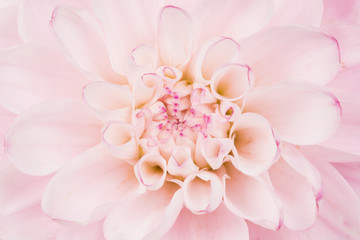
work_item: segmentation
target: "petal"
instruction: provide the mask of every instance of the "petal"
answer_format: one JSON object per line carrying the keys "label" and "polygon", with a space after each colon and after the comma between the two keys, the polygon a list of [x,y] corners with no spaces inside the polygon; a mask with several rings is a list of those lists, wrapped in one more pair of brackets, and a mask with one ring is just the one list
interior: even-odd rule
{"label": "petal", "polygon": [[182,146],[176,146],[173,150],[170,158],[168,162],[168,172],[173,175],[183,177],[185,178],[187,176],[196,173],[199,169],[199,167],[195,165],[192,159],[191,149],[190,147]]}
{"label": "petal", "polygon": [[254,76],[249,67],[245,65],[237,64],[230,64],[224,65],[218,68],[213,74],[211,78],[211,89],[214,96],[221,100],[236,101],[240,99],[249,91],[252,86],[254,82]]}
{"label": "petal", "polygon": [[4,151],[4,147],[5,135],[8,130],[9,127],[16,117],[16,115],[12,113],[0,105],[0,123],[1,121],[0,128],[0,156],[3,155]]}
{"label": "petal", "polygon": [[294,144],[305,145],[309,145],[319,143],[327,139],[334,133],[338,126],[341,118],[341,110],[340,103],[334,95],[322,88],[308,83],[302,82],[287,81],[268,88],[260,89],[248,94],[245,100],[244,108],[244,112],[255,112],[260,114],[267,118],[280,135],[281,139]]}
{"label": "petal", "polygon": [[185,180],[183,185],[184,199],[185,206],[192,212],[195,214],[205,214],[214,211],[220,204],[222,200],[224,191],[222,182],[217,175],[211,172],[206,171],[202,171],[193,175],[188,176]]}
{"label": "petal", "polygon": [[140,239],[159,239],[162,235],[168,231],[175,221],[183,205],[182,200],[182,193],[178,189],[178,185],[171,183],[167,183],[164,187],[155,192],[149,191],[146,193],[133,200],[124,202],[107,217],[104,224],[104,230],[106,239],[110,240],[127,239],[131,240]]}
{"label": "petal", "polygon": [[90,147],[95,145],[100,142],[100,137],[101,123],[86,106],[81,102],[73,100],[56,100],[52,101],[47,101],[37,105],[24,112],[14,121],[7,134],[5,141],[5,149],[8,159],[21,171],[27,174],[34,175],[46,175],[56,171],[62,167],[68,160]]}
{"label": "petal", "polygon": [[19,34],[17,30],[17,20],[18,8],[15,4],[12,4],[8,5],[0,5],[0,48],[1,50],[21,43],[21,38],[20,40]]}
{"label": "petal", "polygon": [[105,152],[101,145],[98,145],[81,154],[75,158],[55,175],[46,188],[42,201],[42,206],[43,210],[47,215],[56,220],[72,221],[83,224],[87,224],[100,219],[104,217],[114,205],[118,201],[129,198],[144,191],[138,183],[134,175],[132,166],[125,162],[111,156]]}
{"label": "petal", "polygon": [[249,236],[246,222],[241,218],[235,215],[228,210],[224,205],[220,205],[215,211],[202,215],[196,215],[184,208],[181,212],[176,221],[174,225],[170,230],[163,238],[165,240],[181,240],[185,239],[189,240],[208,239],[220,240],[223,239],[248,240]]}
{"label": "petal", "polygon": [[66,227],[61,231],[59,233],[56,238],[56,240],[85,240],[83,239],[90,240],[105,240],[103,230],[103,221],[99,221],[92,224],[86,225],[87,226]]}
{"label": "petal", "polygon": [[233,142],[231,139],[227,138],[207,138],[201,143],[200,150],[200,151],[203,156],[212,169],[217,169],[221,167],[225,157],[229,154],[233,147]]}
{"label": "petal", "polygon": [[164,65],[177,67],[181,67],[188,62],[190,58],[191,48],[193,38],[192,25],[191,17],[183,10],[177,7],[173,6],[165,6],[161,11],[159,20],[158,25],[158,51],[160,62]]}
{"label": "petal", "polygon": [[266,228],[275,230],[280,228],[282,224],[282,218],[281,205],[278,199],[277,199],[273,190],[262,178],[254,178],[243,174],[229,164],[225,164],[227,172],[228,178],[223,179],[225,187],[224,203],[233,213]]}
{"label": "petal", "polygon": [[67,55],[84,71],[89,74],[94,74],[103,79],[110,82],[114,82],[122,84],[126,83],[126,80],[122,78],[122,76],[116,73],[112,68],[104,41],[101,28],[95,18],[86,10],[80,10],[63,5],[61,5],[55,8],[50,24],[54,30],[58,39],[63,46]]}
{"label": "petal", "polygon": [[135,99],[135,107],[138,108],[142,108],[151,106],[152,104],[156,102],[161,95],[162,94],[163,86],[163,81],[161,77],[159,75],[151,73],[147,73],[142,76],[138,79],[137,80],[133,87],[133,95]]}
{"label": "petal", "polygon": [[307,159],[313,159],[313,158],[318,159],[322,159],[325,160],[323,161],[344,163],[349,162],[360,162],[360,156],[358,155],[353,154],[341,151],[336,149],[324,147],[319,145],[314,145],[316,146],[301,146],[300,150],[309,158]]}
{"label": "petal", "polygon": [[62,55],[55,51],[39,45],[31,44],[22,44],[3,52],[0,58],[0,101],[4,106],[13,112],[18,113],[32,106],[45,100],[63,97],[77,98],[81,98],[80,92],[84,84],[88,82],[85,77],[80,74]]}
{"label": "petal", "polygon": [[151,191],[155,191],[162,187],[165,181],[167,170],[166,161],[160,154],[156,153],[148,153],[141,157],[141,158],[134,167],[135,174],[139,182],[140,182],[145,186]]}
{"label": "petal", "polygon": [[83,90],[83,97],[86,103],[98,113],[101,118],[108,121],[114,120],[127,122],[130,120],[132,111],[133,111],[135,103],[134,101],[134,97],[130,90],[128,86],[120,85],[115,84],[106,82],[94,82],[96,83],[91,83],[85,86]]}
{"label": "petal", "polygon": [[356,162],[357,163],[336,163],[332,164],[337,170],[344,178],[352,188],[359,198],[360,198],[360,177],[359,173],[360,169],[360,163]]}
{"label": "petal", "polygon": [[250,239],[251,240],[264,240],[262,239],[271,240],[311,240],[304,236],[303,232],[294,231],[290,230],[284,226],[283,226],[277,231],[270,230],[254,224],[247,222],[249,231]]}
{"label": "petal", "polygon": [[327,23],[337,21],[342,21],[347,22],[352,24],[355,23],[360,23],[360,18],[358,12],[358,10],[360,6],[360,2],[356,0],[324,0],[324,6],[323,23]]}
{"label": "petal", "polygon": [[337,41],[332,37],[320,32],[305,28],[290,26],[292,27],[277,27],[262,31],[254,35],[240,43],[242,47],[242,54],[246,63],[249,65],[255,74],[256,85],[263,85],[267,86],[287,80],[300,79],[318,84],[323,85],[332,79],[339,69],[339,50]]}
{"label": "petal", "polygon": [[232,151],[235,157],[233,161],[234,166],[245,174],[255,176],[259,175],[268,169],[279,157],[280,145],[280,140],[275,135],[268,121],[260,115],[252,113],[244,113],[234,123],[230,131],[230,135],[234,142]]}

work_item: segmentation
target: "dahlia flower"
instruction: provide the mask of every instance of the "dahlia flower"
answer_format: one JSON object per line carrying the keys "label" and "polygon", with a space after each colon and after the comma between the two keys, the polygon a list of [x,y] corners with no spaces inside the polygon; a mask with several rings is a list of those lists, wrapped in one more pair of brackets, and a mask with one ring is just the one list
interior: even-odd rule
{"label": "dahlia flower", "polygon": [[0,147],[0,240],[75,240],[200,239],[239,240],[274,239],[278,240],[307,239],[360,240],[360,39],[360,2],[356,0],[308,0],[297,2],[281,0],[198,0],[194,1],[54,0],[1,0],[0,5]]}

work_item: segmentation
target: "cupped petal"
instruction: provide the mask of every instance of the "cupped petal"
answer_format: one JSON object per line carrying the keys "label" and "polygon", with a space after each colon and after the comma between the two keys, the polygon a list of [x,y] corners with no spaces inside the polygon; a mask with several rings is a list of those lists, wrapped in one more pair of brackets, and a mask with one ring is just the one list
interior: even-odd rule
{"label": "cupped petal", "polygon": [[336,131],[341,119],[341,109],[340,104],[336,97],[331,93],[323,88],[310,83],[295,81],[287,81],[267,88],[259,89],[248,94],[246,97],[244,105],[244,112],[253,112],[258,113],[267,118],[283,140],[293,144],[306,145],[316,144],[322,142],[328,138]]}
{"label": "cupped petal", "polygon": [[103,231],[103,220],[84,226],[65,227],[60,231],[59,232],[56,237],[56,240],[85,240],[83,239],[90,240],[105,240],[104,234]]}
{"label": "cupped petal", "polygon": [[183,206],[182,193],[177,184],[168,182],[162,188],[155,192],[149,191],[133,200],[124,202],[116,209],[109,214],[104,223],[104,231],[106,239],[111,240],[125,239],[129,240],[146,239],[158,239],[169,230],[175,221]]}
{"label": "cupped petal", "polygon": [[106,82],[97,82],[86,85],[83,89],[83,97],[86,103],[99,114],[100,117],[104,118],[104,120],[114,120],[127,122],[130,120],[132,111],[134,110],[135,102],[134,97],[130,90],[128,86],[120,85],[115,84]]}
{"label": "cupped petal", "polygon": [[181,68],[183,66],[188,62],[190,58],[193,36],[192,21],[190,15],[180,8],[173,6],[166,6],[160,11],[160,16],[158,22],[158,37],[157,41],[159,58],[162,65],[177,67]]}
{"label": "cupped petal", "polygon": [[168,172],[173,175],[177,176],[184,177],[184,178],[195,173],[199,170],[199,167],[195,165],[192,159],[191,148],[186,146],[176,146],[173,150],[170,158],[168,162]]}
{"label": "cupped petal", "polygon": [[233,165],[239,170],[246,174],[253,176],[259,175],[267,170],[274,162],[278,160],[280,152],[280,141],[275,134],[269,122],[263,116],[253,113],[246,113],[241,115],[237,121],[235,121],[230,131],[230,135],[234,142],[232,152],[234,154]]}
{"label": "cupped petal", "polygon": [[217,175],[211,172],[204,171],[188,176],[185,180],[183,185],[184,201],[185,206],[194,214],[205,214],[214,211],[220,204],[222,200],[224,193],[224,189],[223,185],[221,181]]}
{"label": "cupped petal", "polygon": [[143,75],[142,74],[141,78],[137,79],[136,83],[134,83],[132,92],[134,97],[135,103],[135,107],[138,108],[143,108],[151,106],[151,105],[157,101],[159,97],[163,94],[162,89],[163,91],[163,82],[162,78],[158,75],[153,73],[148,73]]}
{"label": "cupped petal", "polygon": [[233,62],[236,62],[240,57],[240,48],[239,44],[230,38],[220,37],[218,38],[210,39],[199,49],[196,55],[190,64],[189,73],[193,80],[195,82],[203,84],[209,84],[212,76],[214,72],[219,66]]}
{"label": "cupped petal", "polygon": [[0,100],[1,104],[13,112],[18,113],[32,106],[45,100],[53,99],[62,97],[67,98],[81,98],[81,89],[88,81],[78,70],[69,64],[65,58],[59,53],[43,46],[32,44],[22,44],[2,52],[0,59]]}
{"label": "cupped petal", "polygon": [[355,240],[360,238],[360,200],[348,183],[332,165],[322,159],[312,159],[312,163],[316,166],[320,173],[323,182],[324,190],[324,198],[320,207],[319,218],[315,225],[308,231],[303,234],[310,239],[328,239],[332,240],[343,239]]}
{"label": "cupped petal", "polygon": [[87,11],[83,9],[78,9],[63,5],[55,7],[50,24],[54,30],[57,38],[63,46],[66,55],[81,69],[92,76],[95,75],[99,80],[103,79],[107,81],[123,84],[127,82],[124,78],[113,70],[111,65],[102,33],[101,27],[96,19]]}
{"label": "cupped petal", "polygon": [[116,157],[120,159],[131,161],[138,160],[140,156],[140,152],[138,148],[136,137],[136,128],[132,125],[127,123],[121,122],[117,122],[113,121],[108,123],[104,128],[102,132],[102,139],[105,147],[109,153]]}
{"label": "cupped petal", "polygon": [[155,152],[151,152],[141,157],[141,158],[134,167],[134,171],[137,178],[139,182],[143,184],[148,190],[152,191],[156,191],[164,185],[167,171],[167,165],[166,161],[159,153]]}
{"label": "cupped petal", "polygon": [[251,68],[255,74],[255,85],[268,86],[287,80],[300,79],[321,85],[324,85],[332,79],[340,68],[340,59],[338,43],[333,37],[321,32],[306,28],[292,26],[290,27],[277,27],[262,31],[241,42],[242,50],[242,55],[245,61]]}
{"label": "cupped petal", "polygon": [[101,141],[101,131],[102,123],[82,102],[74,100],[54,100],[44,102],[33,107],[22,113],[12,124],[7,134],[5,141],[5,151],[8,158],[20,171],[30,175],[46,175],[56,171],[62,167],[67,161],[78,154],[95,145]]}
{"label": "cupped petal", "polygon": [[208,137],[201,142],[200,151],[206,161],[213,170],[217,169],[221,167],[224,161],[225,156],[227,156],[233,148],[233,141],[229,138],[212,138]]}
{"label": "cupped petal", "polygon": [[90,149],[79,155],[70,162],[55,175],[47,186],[42,199],[42,207],[44,212],[54,220],[67,221],[86,224],[102,219],[114,206],[118,202],[135,196],[138,194],[143,193],[145,189],[139,184],[133,172],[133,167],[126,162],[118,159],[110,155],[103,149],[102,145],[98,145]]}
{"label": "cupped petal", "polygon": [[254,75],[251,70],[247,65],[244,65],[232,63],[233,64],[227,64],[220,67],[214,72],[211,78],[210,84],[212,92],[217,99],[221,100],[236,101],[241,99],[251,88],[254,82]]}
{"label": "cupped petal", "polygon": [[247,224],[242,218],[235,215],[231,212],[222,204],[213,212],[202,215],[198,215],[194,214],[185,208],[182,210],[175,223],[168,233],[165,234],[162,239],[167,240],[181,240],[185,239],[189,240],[208,239],[221,240],[225,239],[242,240],[248,240],[249,238]]}
{"label": "cupped petal", "polygon": [[226,163],[226,173],[228,176],[223,179],[225,187],[224,203],[233,213],[250,221],[269,229],[276,230],[281,227],[283,220],[280,200],[277,198],[270,184],[261,178],[253,178],[242,173],[235,168],[230,163]]}

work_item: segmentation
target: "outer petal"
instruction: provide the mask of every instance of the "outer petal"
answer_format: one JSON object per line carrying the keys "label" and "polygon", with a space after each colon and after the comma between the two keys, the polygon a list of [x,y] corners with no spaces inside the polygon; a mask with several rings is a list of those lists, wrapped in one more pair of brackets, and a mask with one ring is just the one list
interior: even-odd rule
{"label": "outer petal", "polygon": [[90,13],[85,10],[80,10],[70,7],[61,5],[55,8],[50,24],[54,30],[58,39],[63,46],[67,55],[83,70],[87,73],[94,74],[103,79],[112,82],[120,83],[121,84],[126,83],[126,80],[122,78],[122,76],[114,72],[110,62],[101,29],[97,21]]}
{"label": "outer petal", "polygon": [[12,4],[3,6],[0,3],[0,48],[1,50],[14,45],[21,43],[21,42],[17,29],[16,23],[16,19],[18,11],[18,8],[16,4]]}
{"label": "outer petal", "polygon": [[360,162],[360,156],[358,155],[345,152],[336,149],[325,147],[318,145],[314,145],[316,146],[303,146],[299,149],[309,158],[307,159],[320,159],[324,161],[331,162],[345,163],[348,162]]}
{"label": "outer petal", "polygon": [[10,112],[6,109],[0,105],[0,123],[1,121],[0,128],[0,155],[1,157],[4,153],[4,147],[5,135],[8,130],[9,127],[12,122],[16,117],[16,115]]}
{"label": "outer petal", "polygon": [[360,163],[334,163],[333,165],[338,171],[346,180],[352,188],[359,198],[360,198],[360,173],[359,175],[360,169]]}
{"label": "outer petal", "polygon": [[123,203],[106,218],[104,226],[104,230],[106,239],[111,240],[125,239],[129,240],[144,239],[158,239],[169,230],[175,221],[182,208],[182,194],[177,185],[173,183],[168,183],[162,188],[155,192],[150,191],[139,197],[133,200],[129,201]]}
{"label": "outer petal", "polygon": [[228,178],[223,179],[225,182],[225,188],[224,203],[235,214],[262,226],[271,229],[275,230],[280,228],[282,224],[282,216],[280,203],[276,197],[270,185],[260,178],[253,178],[242,173],[229,164],[225,164],[226,167]]}
{"label": "outer petal", "polygon": [[297,79],[301,79],[318,84],[323,85],[332,79],[339,69],[339,51],[337,42],[334,38],[323,33],[311,29],[291,26],[293,27],[279,27],[266,30],[254,35],[240,43],[243,49],[242,53],[245,61],[251,68],[255,74],[256,85],[263,85],[267,86],[287,80]]}
{"label": "outer petal", "polygon": [[56,237],[56,240],[105,240],[105,239],[103,231],[103,220],[96,222],[95,223],[84,226],[66,227],[61,231],[59,233]]}
{"label": "outer petal", "polygon": [[28,110],[21,115],[14,121],[7,134],[5,141],[5,148],[6,154],[10,161],[22,172],[32,175],[47,175],[61,168],[66,161],[90,147],[95,145],[100,142],[101,123],[86,106],[82,102],[71,100],[57,100],[55,101],[48,101],[40,104]]}
{"label": "outer petal", "polygon": [[42,199],[42,204],[43,210],[47,215],[56,220],[72,221],[84,224],[98,220],[104,217],[118,200],[125,199],[143,190],[138,183],[133,172],[133,167],[127,163],[111,156],[105,152],[100,144],[79,155],[57,173],[49,183]]}
{"label": "outer petal", "polygon": [[77,98],[81,97],[81,88],[89,81],[77,71],[64,57],[57,52],[48,48],[42,46],[31,44],[23,44],[2,53],[0,57],[0,101],[4,106],[13,112],[18,113],[42,101],[62,97],[66,97]]}
{"label": "outer petal", "polygon": [[185,239],[190,240],[206,239],[221,240],[225,239],[244,240],[248,240],[249,236],[246,222],[241,218],[235,215],[227,209],[224,205],[220,205],[214,212],[208,213],[204,215],[196,215],[184,208],[181,212],[171,230],[161,239],[166,240],[181,240]]}
{"label": "outer petal", "polygon": [[300,82],[288,81],[276,85],[272,87],[261,89],[248,94],[245,100],[244,108],[244,112],[255,112],[260,114],[267,118],[275,129],[279,132],[281,139],[294,144],[307,145],[319,143],[330,137],[335,131],[339,124],[341,116],[341,110],[340,103],[334,95],[322,88],[305,82]]}
{"label": "outer petal", "polygon": [[358,10],[360,6],[360,2],[356,0],[324,0],[324,6],[323,23],[327,23],[335,21],[342,21],[350,23],[360,23],[360,17],[358,13]]}
{"label": "outer petal", "polygon": [[254,224],[247,222],[249,230],[250,240],[310,240],[309,238],[305,237],[303,232],[289,230],[286,226],[282,226],[280,230],[276,231],[270,230]]}

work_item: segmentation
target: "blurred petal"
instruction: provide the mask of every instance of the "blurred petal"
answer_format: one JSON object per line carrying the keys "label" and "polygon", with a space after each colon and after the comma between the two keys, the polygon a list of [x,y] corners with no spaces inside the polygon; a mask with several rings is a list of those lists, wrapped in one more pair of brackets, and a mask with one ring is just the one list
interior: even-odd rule
{"label": "blurred petal", "polygon": [[356,0],[324,0],[324,6],[323,23],[329,23],[335,21],[342,21],[350,23],[360,23],[360,17],[358,13],[358,10],[360,6],[360,2]]}
{"label": "blurred petal", "polygon": [[334,163],[332,164],[344,178],[352,188],[359,198],[360,198],[360,173],[359,175],[360,169],[360,163],[356,162],[353,163]]}
{"label": "blurred petal", "polygon": [[16,26],[17,20],[18,8],[17,6],[12,4],[4,6],[3,7],[0,3],[0,50],[4,49],[11,46],[22,43],[17,30],[17,24]]}
{"label": "blurred petal", "polygon": [[[360,162],[360,155],[353,154],[341,151],[336,149],[325,147],[318,145],[314,145],[316,146],[301,146],[300,149],[308,158],[309,159],[322,159],[323,161],[332,162],[346,163],[347,162]],[[341,149],[340,145],[339,148]]]}
{"label": "blurred petal", "polygon": [[71,227],[67,227],[60,231],[55,240],[105,240],[105,239],[103,231],[103,221],[99,221],[85,226]]}
{"label": "blurred petal", "polygon": [[62,167],[68,160],[92,146],[100,142],[101,123],[87,107],[81,102],[73,100],[55,100],[53,101],[47,101],[37,105],[22,113],[12,124],[7,134],[5,141],[5,149],[8,159],[22,172],[32,175],[46,175],[56,171]]}
{"label": "blurred petal", "polygon": [[9,127],[13,121],[16,117],[16,115],[12,113],[0,105],[0,118],[1,122],[0,127],[0,156],[4,154],[4,144],[6,132],[7,132]]}

